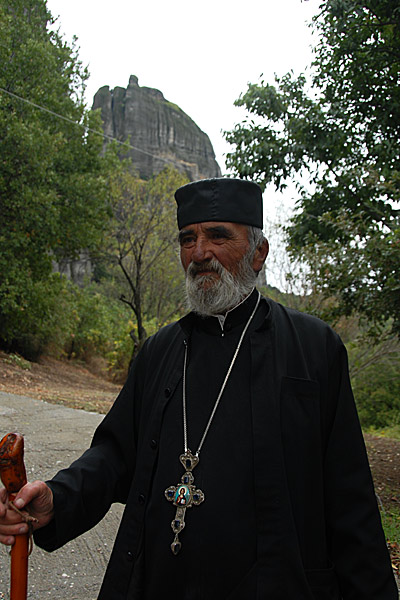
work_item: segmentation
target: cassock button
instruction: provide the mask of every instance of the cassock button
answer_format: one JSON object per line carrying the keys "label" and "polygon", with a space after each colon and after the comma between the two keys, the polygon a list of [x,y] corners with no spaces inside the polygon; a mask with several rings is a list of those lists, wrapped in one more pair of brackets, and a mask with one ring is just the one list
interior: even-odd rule
{"label": "cassock button", "polygon": [[156,449],[158,444],[157,445],[157,440],[153,439],[152,439],[150,443],[150,445],[152,449]]}
{"label": "cassock button", "polygon": [[139,494],[138,499],[139,502],[142,506],[145,502],[146,498],[144,494]]}
{"label": "cassock button", "polygon": [[126,555],[128,561],[131,562],[134,560],[134,556],[132,552],[130,551],[128,551]]}
{"label": "cassock button", "polygon": [[168,398],[171,396],[171,390],[170,388],[166,388],[164,391],[165,397]]}

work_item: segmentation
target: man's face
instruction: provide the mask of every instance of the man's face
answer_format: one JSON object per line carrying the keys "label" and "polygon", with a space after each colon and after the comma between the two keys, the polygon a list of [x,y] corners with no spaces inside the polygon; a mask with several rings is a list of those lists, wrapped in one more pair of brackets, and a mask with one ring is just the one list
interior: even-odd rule
{"label": "man's face", "polygon": [[202,315],[214,315],[224,313],[238,304],[242,299],[248,295],[255,286],[257,262],[251,254],[248,238],[248,229],[245,225],[223,222],[206,222],[187,226],[180,231],[181,259],[186,275],[186,291],[189,308]]}
{"label": "man's face", "polygon": [[234,276],[237,272],[239,264],[245,255],[249,247],[247,227],[240,224],[225,222],[205,222],[186,226],[179,233],[180,248],[182,264],[186,272],[192,262],[195,273],[194,278],[204,278],[204,287],[206,288],[212,285],[212,280],[221,277],[209,265],[210,260],[215,259],[228,271]]}

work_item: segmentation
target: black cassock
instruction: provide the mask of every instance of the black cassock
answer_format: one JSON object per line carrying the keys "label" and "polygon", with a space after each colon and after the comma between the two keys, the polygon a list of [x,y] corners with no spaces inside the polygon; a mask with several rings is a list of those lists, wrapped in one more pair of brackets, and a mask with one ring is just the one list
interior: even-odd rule
{"label": "black cassock", "polygon": [[263,298],[244,341],[193,473],[196,486],[205,493],[205,502],[186,510],[184,530],[179,534],[183,550],[175,557],[169,548],[174,536],[171,525],[176,509],[164,496],[165,489],[180,482],[184,470],[178,459],[183,450],[182,383],[184,340],[188,343],[187,398],[188,446],[195,453],[245,323],[255,304],[257,291],[248,300],[227,316],[223,331],[217,318],[202,319],[191,314],[149,339],[135,362],[127,382],[111,410],[97,430],[90,449],[68,469],[61,471],[50,483],[54,493],[56,516],[54,523],[35,534],[36,543],[48,550],[55,549],[95,525],[115,501],[127,504],[98,600],[156,599],[175,597],[187,600],[314,600],[397,600],[398,596],[382,531],[363,440],[350,387],[345,348],[336,334],[320,320],[289,309]]}

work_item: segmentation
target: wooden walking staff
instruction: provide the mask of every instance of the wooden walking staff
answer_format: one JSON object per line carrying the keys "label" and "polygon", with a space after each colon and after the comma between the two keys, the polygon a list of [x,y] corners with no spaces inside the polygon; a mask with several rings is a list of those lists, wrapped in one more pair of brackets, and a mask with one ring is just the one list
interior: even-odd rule
{"label": "wooden walking staff", "polygon": [[[0,477],[8,493],[11,507],[19,512],[12,503],[20,489],[27,483],[26,474],[23,458],[24,450],[24,441],[23,436],[17,433],[9,433],[0,441]],[[11,550],[11,577],[10,600],[26,600],[27,594],[28,563],[29,549],[29,533],[15,536],[15,542]],[[25,516],[21,513],[25,521],[30,521],[35,520]]]}

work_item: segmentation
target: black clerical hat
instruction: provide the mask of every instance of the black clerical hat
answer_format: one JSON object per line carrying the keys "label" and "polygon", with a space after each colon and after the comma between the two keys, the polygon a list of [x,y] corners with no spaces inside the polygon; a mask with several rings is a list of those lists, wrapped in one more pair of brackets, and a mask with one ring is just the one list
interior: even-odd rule
{"label": "black clerical hat", "polygon": [[179,230],[189,224],[212,221],[233,222],[263,228],[262,192],[260,187],[255,183],[240,179],[222,178],[213,178],[192,182],[179,188],[175,194],[177,205],[177,217]]}

